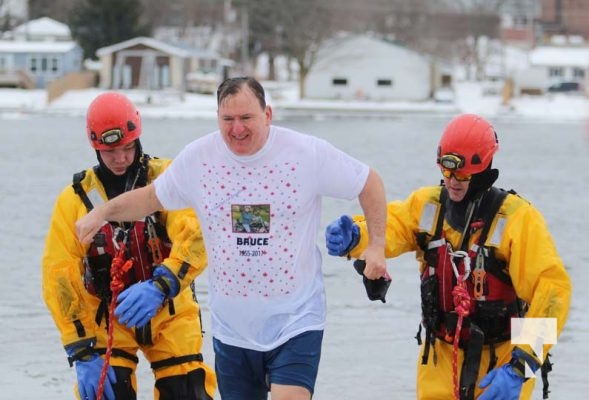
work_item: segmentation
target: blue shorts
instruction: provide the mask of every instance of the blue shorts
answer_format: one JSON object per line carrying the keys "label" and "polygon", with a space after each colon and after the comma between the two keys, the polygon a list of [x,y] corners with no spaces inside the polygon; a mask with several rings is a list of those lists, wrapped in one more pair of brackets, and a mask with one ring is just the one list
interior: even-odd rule
{"label": "blue shorts", "polygon": [[320,360],[323,331],[307,331],[292,338],[278,348],[264,352],[247,349],[224,344],[213,337],[213,344],[215,355],[215,369],[217,377],[219,392],[223,400],[266,400],[271,384],[291,385],[305,387],[313,394]]}

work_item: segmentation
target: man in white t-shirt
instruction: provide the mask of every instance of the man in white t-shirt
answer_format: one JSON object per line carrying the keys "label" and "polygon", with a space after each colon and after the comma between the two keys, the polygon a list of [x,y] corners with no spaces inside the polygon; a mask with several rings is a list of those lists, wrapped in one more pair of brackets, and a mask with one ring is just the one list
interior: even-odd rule
{"label": "man in white t-shirt", "polygon": [[[220,394],[224,400],[266,399],[270,390],[273,400],[310,399],[314,390],[326,317],[326,303],[320,252],[316,244],[323,196],[345,199],[358,198],[367,221],[370,241],[363,255],[366,262],[364,274],[369,280],[385,276],[384,241],[386,218],[386,200],[382,180],[374,170],[321,139],[272,125],[272,108],[266,104],[263,87],[253,77],[228,78],[219,87],[217,93],[219,130],[194,141],[183,149],[164,173],[151,185],[124,194],[95,209],[77,223],[78,238],[84,243],[89,242],[105,220],[134,220],[155,210],[193,207],[200,220],[208,256],[209,274],[209,307],[211,312],[215,364]],[[257,217],[249,232],[242,227],[242,214],[247,208]]]}

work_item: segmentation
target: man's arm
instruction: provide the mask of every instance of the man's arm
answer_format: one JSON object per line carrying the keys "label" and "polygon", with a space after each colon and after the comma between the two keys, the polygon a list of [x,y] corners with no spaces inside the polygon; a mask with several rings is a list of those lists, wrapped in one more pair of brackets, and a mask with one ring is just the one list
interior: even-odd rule
{"label": "man's arm", "polygon": [[364,252],[363,257],[366,262],[366,268],[363,274],[370,279],[377,279],[386,275],[386,263],[384,255],[386,224],[387,209],[384,185],[379,175],[371,168],[365,185],[359,196],[359,201],[366,219],[369,236],[369,241],[368,246]]}
{"label": "man's arm", "polygon": [[87,244],[91,243],[95,234],[106,221],[135,221],[163,208],[155,193],[155,187],[151,183],[150,185],[124,193],[105,203],[95,208],[89,213],[76,222],[76,233],[78,238],[83,244]]}

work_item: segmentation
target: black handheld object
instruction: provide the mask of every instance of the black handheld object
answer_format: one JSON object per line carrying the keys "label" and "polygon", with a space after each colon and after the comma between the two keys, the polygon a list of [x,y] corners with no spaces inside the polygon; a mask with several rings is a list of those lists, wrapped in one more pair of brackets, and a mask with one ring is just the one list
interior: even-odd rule
{"label": "black handheld object", "polygon": [[363,278],[363,283],[365,287],[368,298],[372,301],[379,300],[386,304],[386,294],[391,283],[391,280],[382,277],[375,280],[369,279],[365,277],[363,273],[367,263],[363,260],[358,259],[354,261],[353,265],[355,269]]}

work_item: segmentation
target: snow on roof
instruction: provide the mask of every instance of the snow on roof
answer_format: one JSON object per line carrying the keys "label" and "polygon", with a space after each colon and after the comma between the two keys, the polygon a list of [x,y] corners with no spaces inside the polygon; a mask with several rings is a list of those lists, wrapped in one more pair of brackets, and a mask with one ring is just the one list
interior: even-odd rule
{"label": "snow on roof", "polygon": [[48,17],[43,17],[29,21],[14,28],[13,33],[19,33],[33,35],[64,36],[71,37],[71,32],[68,26],[65,24]]}
{"label": "snow on roof", "polygon": [[151,47],[164,52],[182,57],[188,57],[192,54],[189,51],[179,48],[149,37],[137,37],[132,39],[131,39],[98,49],[96,53],[99,57],[108,54],[141,44]]}
{"label": "snow on roof", "polygon": [[540,46],[530,52],[530,64],[537,66],[557,66],[574,67],[589,68],[589,47],[560,47]]}
{"label": "snow on roof", "polygon": [[0,40],[0,53],[64,53],[69,51],[77,45],[76,42],[70,41],[49,42],[45,41],[24,41]]}

